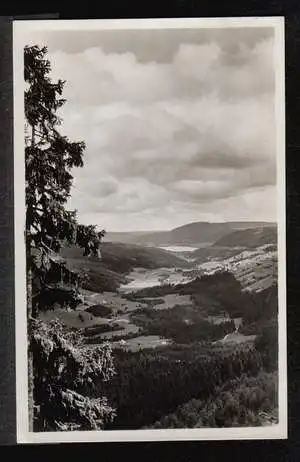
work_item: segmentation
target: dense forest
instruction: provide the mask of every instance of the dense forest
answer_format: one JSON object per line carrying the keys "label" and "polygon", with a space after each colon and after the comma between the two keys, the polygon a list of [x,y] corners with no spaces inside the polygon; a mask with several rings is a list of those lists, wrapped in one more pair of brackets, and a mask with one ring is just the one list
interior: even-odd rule
{"label": "dense forest", "polygon": [[194,341],[209,340],[213,341],[222,338],[227,334],[235,330],[235,325],[233,320],[218,324],[214,324],[209,322],[203,318],[201,312],[194,308],[189,306],[175,305],[172,309],[166,310],[154,310],[150,308],[144,308],[136,311],[130,316],[134,323],[142,328],[142,334],[147,335],[158,335],[162,337],[170,339],[179,344],[190,343]]}
{"label": "dense forest", "polygon": [[[173,288],[181,293],[193,294],[194,306],[176,306],[168,310],[141,309],[133,312],[132,317],[141,328],[144,334],[156,334],[173,340],[173,344],[154,350],[142,350],[135,353],[115,350],[114,359],[117,372],[112,381],[104,391],[109,396],[117,411],[116,418],[107,428],[167,428],[213,426],[241,426],[262,425],[269,419],[276,421],[277,411],[277,337],[277,286],[258,293],[243,293],[239,284],[229,272],[205,277],[185,286]],[[215,325],[203,320],[203,307],[211,307],[214,313],[219,302],[235,315],[243,316],[243,322],[240,328],[241,332],[257,334],[254,343],[233,344],[229,343],[222,344],[214,341],[235,330],[233,320]],[[142,290],[137,296],[156,293],[162,294],[163,287]],[[225,283],[229,281],[236,290],[229,290]],[[187,324],[182,321],[188,317],[192,324]]]}
{"label": "dense forest", "polygon": [[[121,350],[115,352],[114,361],[117,373],[106,387],[102,383],[96,388],[96,392],[106,393],[116,408],[116,418],[107,428],[114,429],[130,428],[134,429],[154,425],[157,420],[161,422],[160,427],[165,428],[164,423],[169,422],[169,414],[175,415],[178,422],[172,426],[200,426],[204,414],[203,425],[221,426],[230,425],[230,418],[227,414],[227,405],[221,405],[218,416],[213,416],[209,407],[216,397],[224,403],[230,397],[233,419],[242,425],[252,425],[253,413],[257,409],[270,412],[277,407],[277,396],[275,392],[277,385],[277,373],[276,344],[269,342],[268,333],[263,333],[257,340],[254,347],[242,344],[237,349],[236,345],[220,346],[207,342],[168,346],[160,349],[128,353]],[[240,401],[242,400],[241,414],[237,414]],[[210,411],[205,415],[205,405]],[[190,415],[188,409],[193,410]],[[258,416],[256,422],[260,424]],[[184,406],[184,415],[181,410]]]}
{"label": "dense forest", "polygon": [[226,381],[222,386],[217,386],[215,390],[207,400],[194,398],[176,409],[174,412],[163,417],[151,426],[144,428],[151,428],[155,429],[166,428],[228,427],[259,426],[272,422],[276,423],[278,419],[278,405],[277,396],[278,386],[276,373],[267,373],[261,370],[257,376],[250,376],[244,373],[238,378]]}

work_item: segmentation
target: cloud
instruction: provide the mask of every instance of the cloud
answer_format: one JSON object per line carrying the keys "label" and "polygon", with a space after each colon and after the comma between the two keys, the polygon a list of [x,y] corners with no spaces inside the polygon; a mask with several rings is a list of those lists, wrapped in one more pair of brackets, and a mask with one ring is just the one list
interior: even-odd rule
{"label": "cloud", "polygon": [[170,62],[181,44],[201,45],[214,42],[220,44],[223,50],[234,59],[243,59],[242,53],[238,54],[240,48],[253,49],[257,44],[274,36],[274,31],[272,27],[259,27],[249,28],[245,27],[233,28],[219,28],[156,29],[154,34],[152,29],[131,29],[81,30],[58,30],[54,33],[45,29],[42,33],[35,32],[33,38],[31,33],[27,38],[28,43],[41,43],[47,45],[50,52],[64,51],[69,54],[77,54],[88,49],[101,47],[105,54],[115,53],[120,54],[130,51],[134,54],[139,62],[146,62],[155,61],[159,63]]}
{"label": "cloud", "polygon": [[106,54],[100,47],[88,49],[80,53],[72,54],[60,51],[50,55],[50,60],[55,63],[55,72],[58,76],[65,75],[68,83],[66,87],[66,97],[72,98],[78,104],[85,104],[96,105],[114,101],[127,101],[141,103],[146,103],[177,98],[193,98],[212,92],[216,93],[220,98],[231,99],[254,96],[270,92],[274,84],[273,79],[272,40],[270,38],[256,44],[253,48],[245,47],[238,51],[237,55],[242,54],[243,60],[234,60],[235,52],[223,49],[220,43],[188,44],[180,44],[171,62],[157,63],[156,61],[140,62],[132,52]]}
{"label": "cloud", "polygon": [[93,40],[89,48],[80,47],[79,39],[72,41],[73,45],[55,45],[49,55],[55,79],[66,79],[64,97],[68,100],[62,111],[64,134],[75,140],[84,139],[86,143],[85,166],[75,172],[75,186],[70,206],[77,208],[83,221],[99,222],[109,229],[133,229],[170,228],[184,222],[205,219],[215,220],[230,219],[261,219],[263,214],[270,219],[275,216],[276,150],[275,141],[273,40],[270,34],[244,30],[236,35],[225,31],[202,33],[199,41],[194,33],[187,41],[182,38],[166,41],[165,50],[156,53],[161,57],[155,61],[154,46],[164,48],[164,42],[149,42],[149,59],[146,59],[147,42],[125,49],[119,40],[109,51],[109,41],[105,40],[103,48]]}

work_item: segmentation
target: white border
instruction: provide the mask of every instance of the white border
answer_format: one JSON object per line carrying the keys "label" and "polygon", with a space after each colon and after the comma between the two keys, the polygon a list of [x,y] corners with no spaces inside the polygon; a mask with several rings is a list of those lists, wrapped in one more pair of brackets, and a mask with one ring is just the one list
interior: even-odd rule
{"label": "white border", "polygon": [[[111,20],[73,20],[69,21],[51,20],[16,21],[13,25],[13,34],[14,102],[14,156],[15,226],[15,279],[16,337],[16,369],[17,443],[27,443],[98,442],[136,441],[213,440],[287,439],[287,362],[286,339],[286,265],[285,194],[285,110],[284,17],[268,17],[248,18],[211,18]],[[26,43],[26,34],[33,31],[83,30],[126,29],[229,28],[238,27],[273,27],[275,34],[276,94],[275,103],[277,132],[276,137],[277,144],[278,226],[278,258],[279,316],[279,424],[270,427],[177,429],[167,430],[143,430],[48,432],[40,433],[29,432],[28,421],[27,340],[26,328],[27,322],[26,295],[26,273],[24,231],[25,219],[25,192],[24,139],[24,111],[23,48]]]}

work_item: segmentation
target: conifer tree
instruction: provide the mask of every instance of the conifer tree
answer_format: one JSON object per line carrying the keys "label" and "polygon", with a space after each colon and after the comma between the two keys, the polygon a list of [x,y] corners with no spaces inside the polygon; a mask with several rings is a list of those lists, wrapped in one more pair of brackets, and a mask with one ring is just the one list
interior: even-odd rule
{"label": "conifer tree", "polygon": [[68,211],[66,207],[72,184],[72,169],[83,165],[84,142],[72,142],[58,131],[62,121],[58,114],[59,110],[67,101],[61,97],[65,81],[53,82],[50,77],[51,68],[49,60],[46,59],[47,49],[36,46],[24,48],[25,110],[25,153],[26,185],[26,236],[28,321],[29,353],[28,351],[30,429],[45,430],[92,429],[102,428],[105,422],[112,419],[114,412],[103,397],[90,399],[86,394],[96,378],[108,380],[114,372],[110,347],[105,345],[94,348],[92,353],[87,351],[79,335],[68,332],[64,327],[57,323],[46,325],[39,318],[40,311],[52,308],[55,302],[74,308],[79,303],[78,290],[81,275],[71,270],[59,254],[62,245],[74,244],[82,248],[85,256],[99,256],[101,239],[105,233],[92,225],[88,226],[80,225],[77,221],[76,211]]}

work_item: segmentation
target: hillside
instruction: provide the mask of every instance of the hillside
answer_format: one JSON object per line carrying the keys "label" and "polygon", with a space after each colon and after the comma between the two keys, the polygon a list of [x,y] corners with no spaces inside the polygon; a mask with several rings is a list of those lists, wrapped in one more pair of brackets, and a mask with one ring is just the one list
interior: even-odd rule
{"label": "hillside", "polygon": [[168,251],[162,249],[150,247],[145,247],[133,244],[115,243],[104,242],[101,248],[102,258],[103,264],[108,268],[114,271],[125,274],[129,273],[132,269],[137,268],[155,269],[158,268],[179,268],[177,267],[185,268],[190,265],[184,260]]}
{"label": "hillside", "polygon": [[64,247],[61,251],[62,256],[66,259],[68,265],[71,269],[78,270],[86,275],[85,280],[82,285],[83,289],[89,290],[94,292],[111,291],[116,291],[120,285],[126,283],[126,277],[118,272],[111,270],[95,257],[91,258],[83,256],[82,249],[71,247]]}
{"label": "hillside", "polygon": [[261,246],[268,244],[277,244],[277,231],[275,227],[260,227],[234,231],[224,236],[217,240],[214,244],[215,247],[236,247],[253,248]]}
{"label": "hillside", "polygon": [[211,242],[212,240],[214,241],[225,234],[231,231],[230,225],[226,223],[207,223],[205,222],[199,223],[191,223],[172,230],[171,234],[171,238],[174,243],[178,242],[183,243]]}
{"label": "hillside", "polygon": [[276,398],[278,378],[276,372],[270,372],[260,371],[256,377],[250,377],[244,374],[217,387],[208,399],[202,400],[194,398],[188,402],[178,407],[172,414],[166,415],[147,428],[171,428],[232,427],[233,425],[241,427],[248,426],[258,426],[274,424],[278,423],[278,403]]}
{"label": "hillside", "polygon": [[230,272],[223,271],[197,278],[190,282],[173,286],[168,285],[143,289],[127,296],[135,300],[156,297],[163,297],[168,294],[190,295],[194,305],[199,312],[208,315],[219,315],[226,312],[232,318],[241,316],[249,323],[262,319],[271,319],[277,313],[277,287],[275,282],[258,292],[252,291],[244,291],[241,282]]}
{"label": "hillside", "polygon": [[[239,298],[238,301],[237,306],[242,306],[242,302],[247,295],[243,294],[241,285],[231,272],[224,271],[220,271],[213,274],[205,275],[196,278],[189,282],[182,284],[157,286],[155,287],[149,287],[138,291],[134,293],[134,298],[155,297],[160,297],[169,294],[192,295],[198,297],[204,298],[207,303],[207,297],[215,299],[217,298],[219,293],[224,297],[232,304],[234,296],[237,292]],[[223,312],[225,309],[225,304],[224,306]]]}
{"label": "hillside", "polygon": [[191,244],[212,243],[234,231],[262,227],[273,227],[274,225],[270,223],[260,222],[225,222],[221,223],[199,222],[194,222],[173,229],[169,231],[141,232],[115,233],[108,233],[105,239],[113,242],[134,243],[148,245],[155,245],[159,246],[177,244]]}
{"label": "hillside", "polygon": [[142,236],[145,235],[149,234],[149,231],[132,231],[128,232],[109,232],[105,235],[104,240],[105,242],[120,243],[135,243],[136,240]]}
{"label": "hillside", "polygon": [[247,249],[239,247],[221,247],[213,246],[203,249],[198,249],[193,255],[198,264],[198,268],[207,274],[211,274],[217,271],[227,270],[234,274],[237,279],[242,284],[243,288],[253,291],[258,291],[271,286],[276,283],[278,275],[277,248],[275,244],[267,244],[262,246]]}
{"label": "hillside", "polygon": [[96,258],[83,256],[82,250],[73,246],[66,246],[61,251],[62,257],[66,258],[69,266],[75,269],[79,269],[86,273],[87,279],[83,286],[85,289],[97,292],[105,290],[108,291],[114,291],[122,284],[126,283],[126,275],[131,272],[134,268],[140,268],[153,269],[165,267],[166,268],[188,267],[188,263],[184,260],[164,250],[156,248],[145,248],[141,246],[130,244],[112,243],[104,242],[101,248],[102,260]]}

